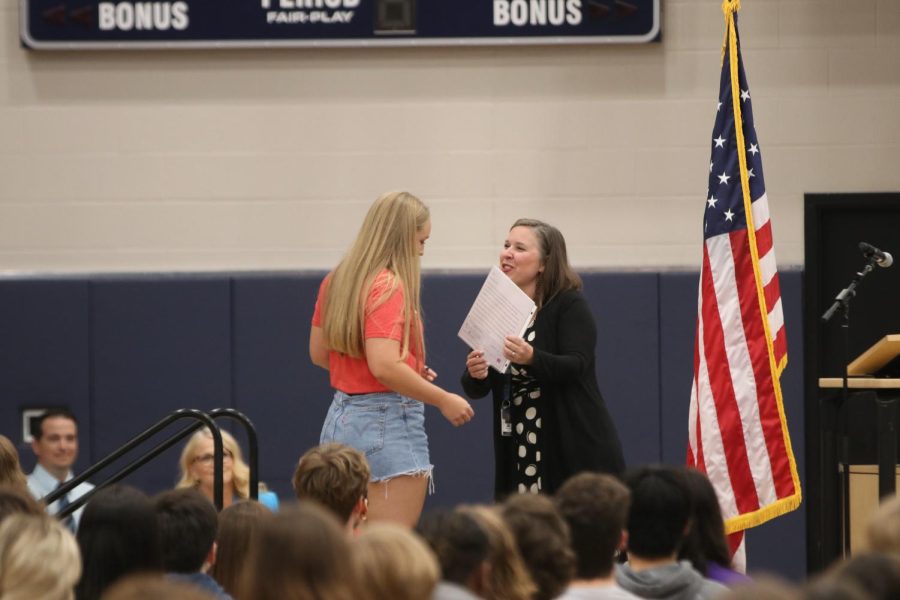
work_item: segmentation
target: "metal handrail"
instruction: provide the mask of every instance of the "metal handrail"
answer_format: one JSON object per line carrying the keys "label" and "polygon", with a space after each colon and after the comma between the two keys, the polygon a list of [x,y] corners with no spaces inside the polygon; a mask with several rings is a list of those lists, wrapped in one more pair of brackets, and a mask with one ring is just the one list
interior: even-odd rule
{"label": "metal handrail", "polygon": [[258,440],[256,431],[254,425],[246,415],[236,409],[230,408],[218,408],[211,410],[208,414],[214,419],[225,417],[237,421],[243,425],[247,435],[248,447],[248,456],[247,460],[250,472],[249,492],[251,499],[258,500],[259,477],[258,468]]}
{"label": "metal handrail", "polygon": [[[208,414],[197,409],[179,409],[167,416],[108,455],[43,498],[44,504],[49,505],[67,494],[76,487],[172,423],[182,419],[191,419],[198,422],[183,429],[99,484],[91,491],[70,502],[68,506],[57,513],[58,516],[67,516],[85,504],[100,490],[122,479],[204,425],[211,431],[214,445],[214,474],[213,487],[214,503],[219,511],[223,506],[223,446],[221,433],[213,418],[212,413],[245,421],[249,426],[249,420],[237,411],[231,414],[232,409],[215,409]],[[253,468],[251,472],[251,479],[257,469]],[[257,449],[253,448],[254,461]],[[255,442],[255,430],[253,436]]]}

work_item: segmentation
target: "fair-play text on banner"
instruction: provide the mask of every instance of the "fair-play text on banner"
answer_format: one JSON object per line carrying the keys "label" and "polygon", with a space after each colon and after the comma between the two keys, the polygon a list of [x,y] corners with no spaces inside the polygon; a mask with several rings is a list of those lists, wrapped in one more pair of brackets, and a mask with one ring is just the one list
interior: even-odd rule
{"label": "fair-play text on banner", "polygon": [[202,48],[232,47],[477,45],[603,43],[640,43],[658,40],[660,25],[660,0],[154,0],[21,0],[20,30],[23,46],[33,49]]}

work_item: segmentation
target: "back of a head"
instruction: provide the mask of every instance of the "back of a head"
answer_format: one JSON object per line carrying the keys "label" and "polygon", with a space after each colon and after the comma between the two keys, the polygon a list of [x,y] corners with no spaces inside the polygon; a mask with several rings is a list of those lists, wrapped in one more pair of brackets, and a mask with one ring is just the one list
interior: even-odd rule
{"label": "back of a head", "polygon": [[418,600],[430,598],[440,577],[439,565],[431,550],[418,536],[403,526],[391,523],[382,522],[369,525],[355,542],[352,553],[354,567],[362,596],[371,600]]}
{"label": "back of a head", "polygon": [[418,532],[431,548],[439,562],[443,580],[466,586],[473,575],[477,573],[482,564],[488,560],[490,552],[490,542],[487,534],[472,516],[458,510],[450,512],[436,512],[425,515],[418,528]]}
{"label": "back of a head", "polygon": [[76,588],[76,594],[79,600],[96,600],[109,585],[121,577],[132,573],[148,571],[158,571],[162,569],[162,553],[157,520],[152,501],[142,492],[130,486],[115,484],[99,491],[86,505],[78,530],[77,537],[83,560],[83,574]]}
{"label": "back of a head", "polygon": [[663,466],[642,467],[627,474],[625,481],[631,492],[631,504],[627,524],[629,553],[643,558],[658,559],[675,555],[683,540],[690,513],[690,499],[683,473],[677,468]]}
{"label": "back of a head", "polygon": [[19,486],[0,485],[0,523],[9,515],[20,513],[35,515],[41,515],[45,512],[42,506],[35,500],[27,489]]}
{"label": "back of a head", "polygon": [[569,528],[552,501],[545,496],[531,494],[511,495],[501,506],[501,515],[511,530],[526,566],[538,589],[534,600],[547,600],[557,597],[567,586],[575,574],[576,557],[571,548]]}
{"label": "back of a head", "polygon": [[488,571],[482,596],[489,600],[531,600],[537,588],[527,570],[511,530],[495,508],[481,505],[459,506],[456,510],[472,517],[487,535],[489,542]]}
{"label": "back of a head", "polygon": [[895,600],[900,598],[900,557],[889,554],[865,552],[855,554],[845,561],[837,564],[833,570],[826,575],[835,579],[852,583],[868,594],[871,600]]}
{"label": "back of a head", "polygon": [[689,530],[679,551],[679,558],[689,560],[700,573],[706,575],[708,563],[712,563],[728,568],[731,564],[731,555],[726,536],[724,522],[716,493],[709,479],[704,473],[692,468],[683,468],[684,481],[690,494],[691,506],[691,522]]}
{"label": "back of a head", "polygon": [[56,519],[43,515],[13,514],[0,524],[0,596],[5,600],[70,600],[73,596],[73,588],[81,573],[81,560],[77,544],[71,533]]}
{"label": "back of a head", "polygon": [[0,434],[0,485],[8,485],[26,488],[27,484],[26,477],[21,468],[17,449],[10,439]]}
{"label": "back of a head", "polygon": [[735,584],[729,591],[719,596],[716,600],[800,600],[800,590],[787,581],[768,575],[764,575],[749,581]]}
{"label": "back of a head", "polygon": [[102,600],[216,600],[212,595],[196,585],[169,579],[161,575],[134,575],[123,578],[111,586],[102,596]]}
{"label": "back of a head", "polygon": [[896,495],[884,500],[870,518],[867,527],[867,544],[870,550],[892,554],[900,556],[900,496]]}
{"label": "back of a head", "polygon": [[621,542],[629,509],[630,495],[628,488],[613,476],[595,473],[581,473],[567,480],[556,493],[555,500],[561,514],[568,524],[577,561],[576,578],[581,579],[591,579],[610,576],[615,554]]}
{"label": "back of a head", "polygon": [[272,512],[259,502],[250,500],[242,502],[234,503],[219,514],[216,560],[210,573],[229,595],[236,596],[241,588],[241,584],[244,573],[244,566],[251,551],[257,544],[261,524],[272,516]]}
{"label": "back of a head", "polygon": [[215,508],[209,500],[200,492],[194,489],[187,488],[167,491],[155,497],[154,504],[158,522],[162,547],[163,566],[166,571],[185,574],[199,572],[210,551],[216,538],[218,520]]}
{"label": "back of a head", "polygon": [[335,515],[313,502],[286,506],[260,524],[258,542],[248,556],[240,597],[261,600],[351,600],[355,598],[353,572],[350,563],[350,543]]}
{"label": "back of a head", "polygon": [[369,466],[363,454],[354,448],[338,443],[329,443],[312,448],[301,457],[295,470],[292,483],[297,497],[301,501],[312,499],[334,512],[341,521],[345,523],[350,519],[353,509],[360,500],[366,496],[370,473]]}

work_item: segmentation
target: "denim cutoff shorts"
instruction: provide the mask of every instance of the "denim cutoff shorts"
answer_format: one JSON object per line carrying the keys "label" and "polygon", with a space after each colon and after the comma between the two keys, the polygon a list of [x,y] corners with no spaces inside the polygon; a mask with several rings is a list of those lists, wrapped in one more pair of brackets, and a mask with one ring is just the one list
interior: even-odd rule
{"label": "denim cutoff shorts", "polygon": [[350,395],[336,390],[321,432],[320,443],[339,442],[355,448],[365,454],[371,470],[371,480],[376,483],[403,475],[422,475],[431,478],[433,466],[430,462],[427,436],[424,427],[424,404],[393,392],[379,392],[357,395]]}

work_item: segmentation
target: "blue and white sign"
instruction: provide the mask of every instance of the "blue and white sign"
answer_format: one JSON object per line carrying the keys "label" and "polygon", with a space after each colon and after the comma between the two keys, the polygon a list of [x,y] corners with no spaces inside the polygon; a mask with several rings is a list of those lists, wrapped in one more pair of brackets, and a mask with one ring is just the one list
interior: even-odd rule
{"label": "blue and white sign", "polygon": [[658,40],[660,25],[659,0],[21,0],[21,38],[24,46],[33,49],[197,48],[243,47],[470,45],[641,43]]}

